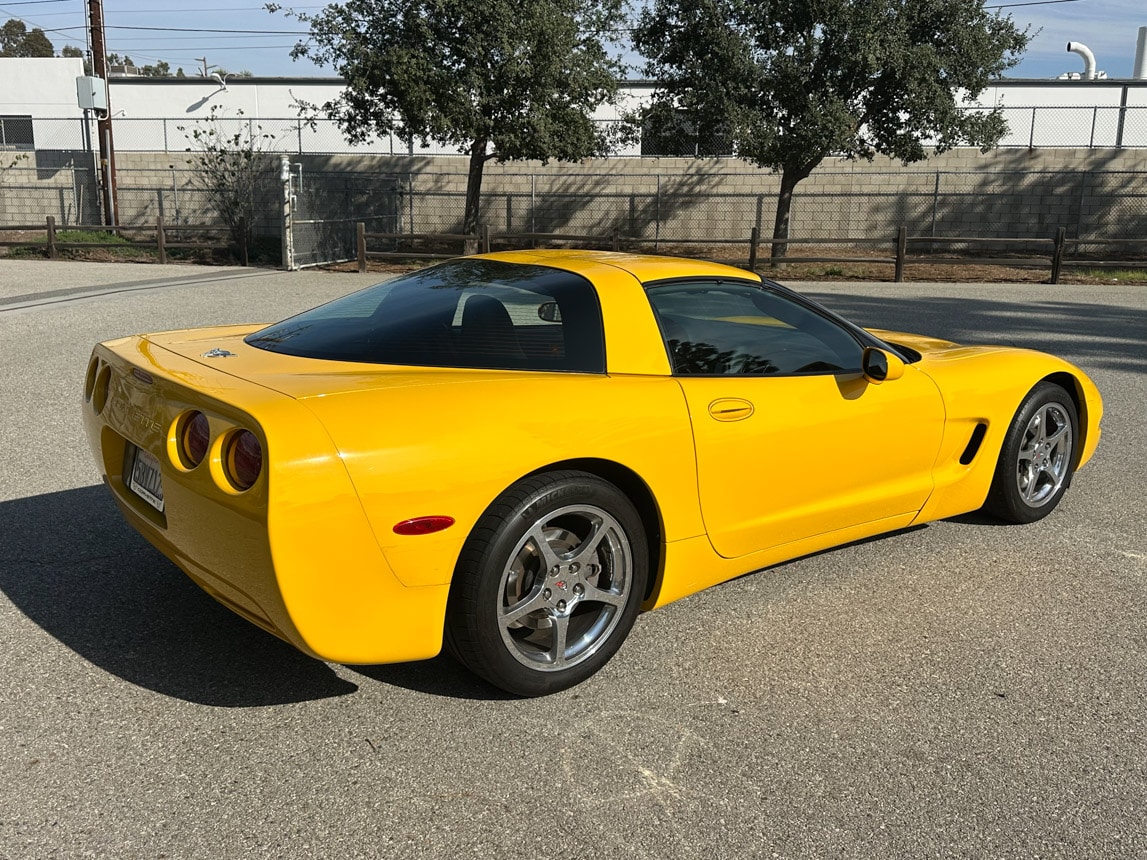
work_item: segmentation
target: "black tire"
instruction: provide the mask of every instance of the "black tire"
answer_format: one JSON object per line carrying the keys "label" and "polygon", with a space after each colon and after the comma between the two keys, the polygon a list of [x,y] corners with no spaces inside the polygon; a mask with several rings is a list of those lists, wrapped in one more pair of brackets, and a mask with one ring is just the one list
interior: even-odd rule
{"label": "black tire", "polygon": [[1056,507],[1070,483],[1076,460],[1076,447],[1079,439],[1077,410],[1073,400],[1061,386],[1042,381],[1032,389],[1022,403],[1009,427],[1003,443],[985,510],[1003,520],[1015,523],[1029,523],[1044,518]]}
{"label": "black tire", "polygon": [[447,648],[463,665],[499,688],[520,696],[541,696],[574,686],[597,672],[616,652],[632,628],[645,593],[649,556],[643,524],[632,503],[617,487],[591,474],[562,470],[527,478],[507,489],[484,513],[465,543],[456,568],[447,607],[445,636]]}

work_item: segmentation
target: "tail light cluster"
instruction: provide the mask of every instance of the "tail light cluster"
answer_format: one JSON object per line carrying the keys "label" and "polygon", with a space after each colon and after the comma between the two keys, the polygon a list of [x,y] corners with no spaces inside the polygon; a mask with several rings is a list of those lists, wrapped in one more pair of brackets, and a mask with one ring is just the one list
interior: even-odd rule
{"label": "tail light cluster", "polygon": [[89,363],[85,379],[84,392],[85,401],[89,402],[97,415],[101,413],[106,406],[111,376],[111,370],[110,366],[100,361],[97,357],[93,356]]}
{"label": "tail light cluster", "polygon": [[[263,451],[261,443],[256,435],[247,429],[237,428],[225,429],[213,440],[210,421],[205,414],[197,410],[191,410],[180,416],[175,429],[175,446],[180,465],[187,471],[197,468],[204,460],[210,459],[213,465],[216,461],[221,474],[231,489],[240,493],[250,489],[257,481],[263,469]],[[207,457],[213,448],[213,442],[217,442],[218,457]]]}
{"label": "tail light cluster", "polygon": [[[187,410],[178,417],[168,436],[168,451],[170,459],[186,473],[196,469],[206,461],[216,484],[232,492],[241,493],[254,486],[263,471],[264,457],[262,444],[254,432],[224,421],[218,422],[214,431],[207,415],[198,410]],[[87,369],[84,386],[84,398],[98,416],[107,407],[112,371],[110,365],[93,355]],[[149,384],[154,380],[145,372],[133,368],[132,374]]]}

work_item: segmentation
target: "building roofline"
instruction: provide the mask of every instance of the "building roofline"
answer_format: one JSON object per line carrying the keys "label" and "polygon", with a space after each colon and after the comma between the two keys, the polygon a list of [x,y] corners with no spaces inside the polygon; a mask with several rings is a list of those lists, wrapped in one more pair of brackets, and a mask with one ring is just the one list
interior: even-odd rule
{"label": "building roofline", "polygon": [[[1081,86],[1110,87],[1147,87],[1147,79],[1111,78],[1089,80],[1050,78],[1005,78],[989,80],[988,87],[1001,86],[1028,87],[1077,87]],[[338,85],[345,84],[345,79],[339,76],[227,76],[227,87],[262,84],[311,85],[321,84]],[[125,75],[111,77],[108,82],[113,85],[122,83],[141,84],[150,86],[175,84],[180,85],[207,84],[218,84],[213,78],[205,78],[198,75],[179,78],[171,76],[165,77],[152,77]],[[659,82],[649,79],[625,79],[618,83],[633,88],[656,88]]]}

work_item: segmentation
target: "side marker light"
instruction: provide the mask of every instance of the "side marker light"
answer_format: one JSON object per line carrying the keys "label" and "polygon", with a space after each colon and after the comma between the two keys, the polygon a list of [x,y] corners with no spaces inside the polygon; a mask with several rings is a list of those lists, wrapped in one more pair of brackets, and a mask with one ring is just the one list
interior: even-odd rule
{"label": "side marker light", "polygon": [[455,522],[454,518],[447,516],[425,516],[409,519],[398,523],[392,528],[395,533],[401,535],[422,535],[437,532],[452,526]]}

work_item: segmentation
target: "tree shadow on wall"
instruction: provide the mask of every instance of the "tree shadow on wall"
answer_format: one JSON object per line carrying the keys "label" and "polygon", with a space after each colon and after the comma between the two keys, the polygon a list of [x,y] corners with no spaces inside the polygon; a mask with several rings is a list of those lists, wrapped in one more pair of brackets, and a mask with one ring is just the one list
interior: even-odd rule
{"label": "tree shadow on wall", "polygon": [[884,225],[890,237],[901,224],[907,227],[910,236],[971,236],[1019,239],[1015,244],[987,246],[971,242],[967,245],[912,243],[908,253],[972,252],[979,256],[1030,254],[1050,256],[1051,246],[1022,240],[1053,240],[1059,227],[1065,228],[1067,238],[1142,239],[1142,244],[1116,246],[1088,245],[1066,248],[1065,259],[1100,259],[1104,256],[1147,258],[1147,172],[1120,170],[1116,164],[1125,154],[1119,150],[1099,150],[1089,158],[1086,169],[1032,169],[1032,153],[1023,149],[996,151],[990,170],[940,171],[923,174],[932,177],[926,188],[902,191],[874,203],[872,223]]}
{"label": "tree shadow on wall", "polygon": [[91,486],[0,503],[0,587],[15,606],[42,629],[92,664],[129,682],[162,694],[200,704],[227,707],[252,707],[320,699],[353,693],[358,687],[338,677],[328,665],[308,657],[217,604],[124,523],[105,487]]}
{"label": "tree shadow on wall", "polygon": [[[627,247],[635,241],[649,243],[664,237],[667,226],[693,212],[699,212],[712,203],[712,190],[721,178],[710,174],[694,173],[661,177],[660,182],[653,176],[642,177],[580,174],[571,176],[539,174],[534,191],[500,190],[494,182],[487,182],[491,190],[483,192],[480,221],[490,225],[492,234],[553,233],[600,237],[596,245],[608,248],[615,230]],[[509,239],[499,243],[506,247],[521,247],[521,240]],[[747,238],[752,225],[747,223],[743,232]]]}

